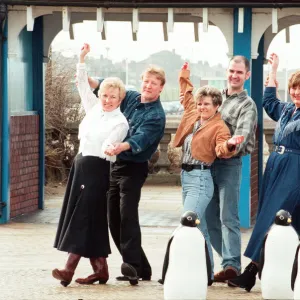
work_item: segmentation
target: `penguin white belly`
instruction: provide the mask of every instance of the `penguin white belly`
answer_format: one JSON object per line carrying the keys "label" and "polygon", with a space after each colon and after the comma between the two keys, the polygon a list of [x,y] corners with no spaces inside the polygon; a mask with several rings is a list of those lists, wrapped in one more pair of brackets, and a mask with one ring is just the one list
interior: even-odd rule
{"label": "penguin white belly", "polygon": [[206,252],[205,251],[205,240],[199,229],[195,227],[183,227],[178,229],[174,235],[169,252],[169,262],[164,283],[164,300],[194,300],[206,299],[208,278],[207,277]]}
{"label": "penguin white belly", "polygon": [[296,232],[292,226],[282,226],[274,225],[269,232],[265,243],[264,254],[264,264],[261,277],[261,287],[263,299],[293,299],[293,292],[291,288],[291,274],[295,255],[298,244],[298,237]]}
{"label": "penguin white belly", "polygon": [[300,300],[300,250],[298,253],[298,266],[297,266],[298,268],[297,275],[295,279],[294,288],[294,300]]}
{"label": "penguin white belly", "polygon": [[[298,274],[295,281],[294,290],[294,300],[300,300],[300,274]],[[300,267],[298,264],[298,268]]]}

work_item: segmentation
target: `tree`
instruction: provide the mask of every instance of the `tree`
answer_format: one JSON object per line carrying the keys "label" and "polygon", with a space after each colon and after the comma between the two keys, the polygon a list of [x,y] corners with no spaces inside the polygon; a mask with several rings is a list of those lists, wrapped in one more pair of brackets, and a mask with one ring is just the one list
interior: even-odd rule
{"label": "tree", "polygon": [[60,54],[52,53],[51,47],[49,55],[50,59],[46,69],[45,84],[45,95],[46,127],[46,149],[45,153],[46,171],[46,182],[55,180],[63,181],[67,178],[68,172],[74,157],[77,152],[78,145],[77,136],[72,135],[72,129],[77,126],[83,117],[83,112],[81,108],[80,99],[76,89],[74,77],[76,70],[76,57],[70,58],[65,58]]}

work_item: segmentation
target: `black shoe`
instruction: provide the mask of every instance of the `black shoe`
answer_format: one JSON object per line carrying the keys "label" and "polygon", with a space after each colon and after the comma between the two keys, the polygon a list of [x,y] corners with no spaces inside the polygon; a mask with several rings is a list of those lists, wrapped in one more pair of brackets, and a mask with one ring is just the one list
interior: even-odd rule
{"label": "black shoe", "polygon": [[162,279],[159,279],[158,282],[159,283],[163,285],[164,283]]}
{"label": "black shoe", "polygon": [[[117,276],[116,279],[118,281],[129,281],[129,278],[126,276]],[[140,279],[138,280],[143,281],[151,281],[151,276],[143,276],[138,278]]]}
{"label": "black shoe", "polygon": [[122,263],[121,268],[121,272],[126,278],[127,276],[131,285],[137,285],[138,283],[138,279],[139,279],[137,275],[136,269],[131,265],[127,263]]}
{"label": "black shoe", "polygon": [[251,262],[245,269],[243,273],[240,275],[232,279],[228,280],[228,286],[231,287],[239,287],[246,290],[246,291],[250,292],[253,286],[255,285],[256,281],[256,276],[258,272],[258,268],[255,264]]}

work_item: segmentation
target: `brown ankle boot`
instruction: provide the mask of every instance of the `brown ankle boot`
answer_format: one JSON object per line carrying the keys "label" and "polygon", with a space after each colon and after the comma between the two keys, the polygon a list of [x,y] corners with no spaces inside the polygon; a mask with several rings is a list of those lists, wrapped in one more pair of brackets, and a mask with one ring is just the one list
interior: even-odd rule
{"label": "brown ankle boot", "polygon": [[67,271],[64,269],[58,270],[60,269],[54,269],[52,272],[52,276],[58,280],[60,280],[62,285],[66,287],[68,285],[69,285],[72,280],[74,273],[75,272],[71,272]]}
{"label": "brown ankle boot", "polygon": [[79,278],[75,280],[77,283],[82,284],[92,284],[97,281],[99,281],[99,284],[105,284],[108,280],[109,278],[108,267],[107,263],[106,258],[100,257],[98,258],[90,258],[90,262],[93,268],[94,272],[95,273],[85,278]]}
{"label": "brown ankle boot", "polygon": [[70,253],[66,264],[65,268],[60,270],[58,269],[54,269],[52,272],[52,276],[57,279],[61,281],[59,282],[65,287],[69,285],[72,280],[74,273],[75,270],[78,264],[81,257],[80,255]]}

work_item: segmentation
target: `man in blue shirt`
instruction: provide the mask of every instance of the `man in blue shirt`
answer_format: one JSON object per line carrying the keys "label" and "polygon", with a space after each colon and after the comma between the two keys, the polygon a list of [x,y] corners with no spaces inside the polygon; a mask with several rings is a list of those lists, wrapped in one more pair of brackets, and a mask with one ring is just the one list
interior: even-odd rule
{"label": "man in blue shirt", "polygon": [[143,72],[142,78],[141,93],[134,91],[127,91],[126,96],[120,107],[129,124],[129,128],[128,135],[122,143],[115,144],[113,150],[107,152],[108,155],[117,155],[117,160],[111,166],[110,188],[108,194],[108,216],[110,231],[115,243],[123,258],[123,263],[121,269],[123,276],[117,277],[117,280],[129,280],[132,285],[138,284],[138,278],[145,280],[151,280],[152,270],[145,254],[141,246],[141,233],[138,213],[138,209],[141,193],[141,189],[148,175],[148,161],[156,150],[164,133],[166,117],[160,101],[160,94],[163,89],[165,82],[165,72],[160,68],[151,66]]}

